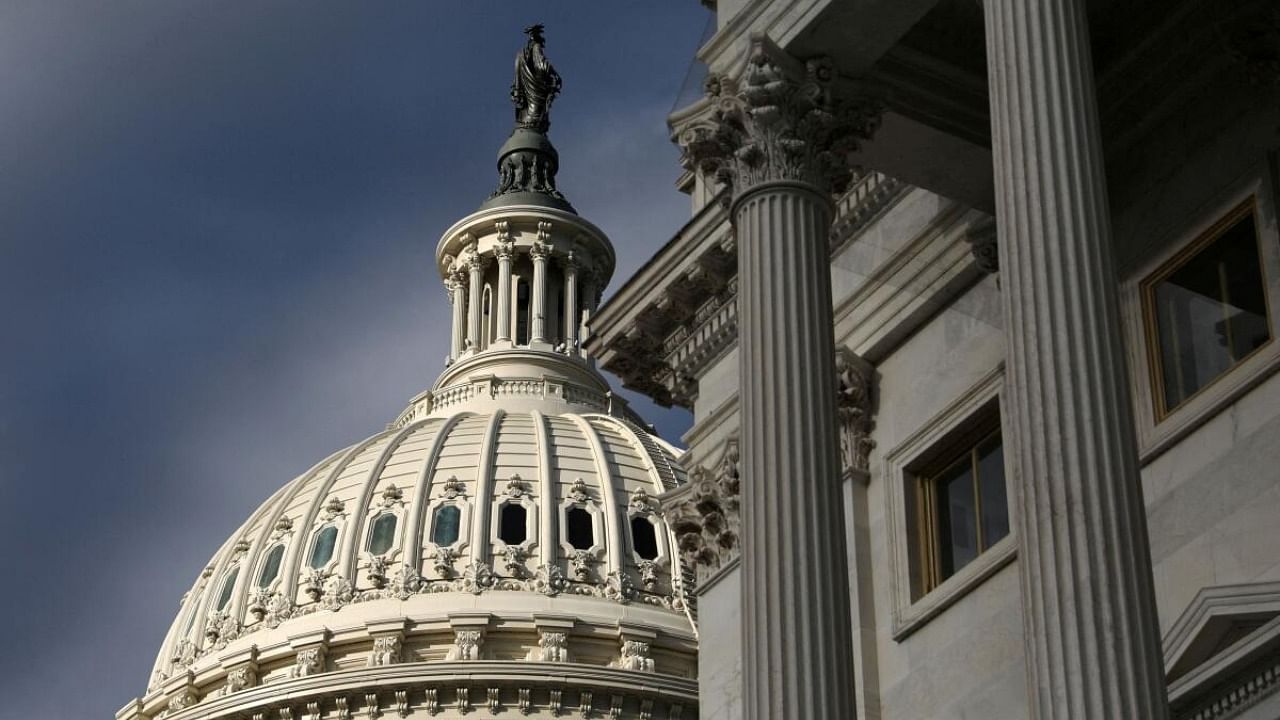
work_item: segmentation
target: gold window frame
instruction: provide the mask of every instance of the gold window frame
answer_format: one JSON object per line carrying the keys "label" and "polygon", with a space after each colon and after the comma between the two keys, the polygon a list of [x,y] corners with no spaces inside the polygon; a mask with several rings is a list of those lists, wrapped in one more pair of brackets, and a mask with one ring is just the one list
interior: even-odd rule
{"label": "gold window frame", "polygon": [[[1139,285],[1143,330],[1147,353],[1148,382],[1153,404],[1154,421],[1158,424],[1224,379],[1249,359],[1271,346],[1275,340],[1268,275],[1262,247],[1261,218],[1257,215],[1257,194],[1251,194],[1148,275]],[[1155,290],[1158,285],[1189,262],[1219,239],[1238,222],[1251,215],[1254,225],[1254,245],[1263,288],[1264,304],[1269,337],[1263,344],[1233,362],[1231,366],[1172,407],[1166,407],[1163,361],[1160,350],[1160,338],[1155,303]]]}
{"label": "gold window frame", "polygon": [[[974,561],[995,545],[984,542],[981,518],[982,508],[980,480],[978,472],[978,450],[993,439],[1001,437],[1000,419],[998,414],[992,418],[979,419],[977,429],[959,438],[939,460],[932,463],[930,469],[917,475],[915,493],[916,502],[919,596],[923,597],[946,581],[941,574],[941,543],[937,505],[937,484],[940,479],[967,459],[970,464],[974,494],[977,548]],[[1001,462],[1004,467],[1007,497],[1008,491],[1008,468],[1003,455],[1003,439],[1001,438]],[[1006,503],[1005,513],[1012,529],[1012,520]],[[963,568],[955,568],[950,578]]]}

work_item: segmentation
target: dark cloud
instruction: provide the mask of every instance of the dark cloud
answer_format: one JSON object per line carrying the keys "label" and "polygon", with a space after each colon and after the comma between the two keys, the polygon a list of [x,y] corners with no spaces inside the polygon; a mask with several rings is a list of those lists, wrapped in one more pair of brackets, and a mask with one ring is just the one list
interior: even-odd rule
{"label": "dark cloud", "polygon": [[[13,717],[107,717],[142,689],[180,596],[220,543],[274,489],[328,453],[376,431],[439,372],[447,318],[443,290],[429,272],[437,235],[481,202],[494,180],[494,154],[510,127],[506,87],[521,28],[536,20],[548,25],[548,51],[567,82],[553,115],[552,135],[562,154],[562,187],[581,212],[614,236],[622,280],[670,236],[687,215],[686,200],[670,188],[678,167],[663,124],[706,19],[697,3],[322,2],[212,3],[126,0],[98,3],[33,0],[0,6],[0,501],[6,627],[0,685]],[[687,416],[640,406],[671,440],[687,427]]]}

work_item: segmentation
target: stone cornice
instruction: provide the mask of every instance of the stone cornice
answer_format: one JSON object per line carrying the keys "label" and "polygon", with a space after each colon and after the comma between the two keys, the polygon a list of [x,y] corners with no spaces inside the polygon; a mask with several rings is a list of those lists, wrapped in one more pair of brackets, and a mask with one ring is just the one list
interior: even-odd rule
{"label": "stone cornice", "polygon": [[[725,209],[718,203],[707,204],[599,310],[591,322],[592,336],[585,346],[605,369],[620,377],[625,387],[643,393],[661,404],[691,407],[697,394],[697,378],[736,343],[736,248]],[[836,203],[837,215],[831,238],[832,253],[840,252],[911,189],[881,173],[865,173]]]}

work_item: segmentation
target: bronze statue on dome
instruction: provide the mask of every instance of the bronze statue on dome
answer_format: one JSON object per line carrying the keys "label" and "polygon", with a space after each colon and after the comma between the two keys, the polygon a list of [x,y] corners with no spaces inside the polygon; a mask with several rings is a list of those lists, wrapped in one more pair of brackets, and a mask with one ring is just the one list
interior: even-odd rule
{"label": "bronze statue on dome", "polygon": [[549,129],[549,113],[552,102],[561,89],[561,78],[544,54],[543,24],[536,24],[525,28],[524,32],[529,36],[527,43],[517,56],[515,66],[515,75],[510,94],[516,109],[516,119],[517,127],[544,133]]}

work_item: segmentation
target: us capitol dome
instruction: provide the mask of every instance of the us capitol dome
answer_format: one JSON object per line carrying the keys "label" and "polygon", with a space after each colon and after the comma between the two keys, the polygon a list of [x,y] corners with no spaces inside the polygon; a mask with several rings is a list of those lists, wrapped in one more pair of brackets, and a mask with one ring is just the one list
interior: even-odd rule
{"label": "us capitol dome", "polygon": [[580,350],[586,323],[614,269],[614,251],[604,232],[578,215],[554,185],[559,159],[545,132],[561,80],[545,57],[540,26],[534,26],[515,64],[516,127],[498,154],[499,187],[482,206],[443,233],[436,250],[436,267],[454,310],[447,368],[382,432],[330,455],[277,491],[218,549],[186,594],[159,652],[147,692],[116,714],[120,720],[219,718],[266,720],[487,716],[650,718],[697,718],[696,639],[672,532],[659,514],[657,496],[685,482],[674,449],[644,429]]}

